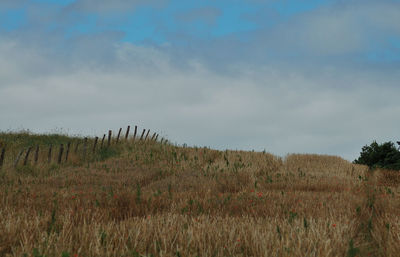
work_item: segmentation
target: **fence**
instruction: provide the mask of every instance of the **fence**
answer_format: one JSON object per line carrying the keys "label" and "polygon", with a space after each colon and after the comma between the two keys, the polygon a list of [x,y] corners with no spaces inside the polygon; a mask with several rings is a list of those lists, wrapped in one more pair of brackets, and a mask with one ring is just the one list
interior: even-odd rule
{"label": "fence", "polygon": [[[38,145],[26,147],[20,150],[13,161],[13,167],[15,168],[19,165],[27,166],[31,159],[32,164],[37,165],[41,161],[49,164],[54,163],[60,164],[68,162],[69,158],[71,155],[72,149],[74,149],[73,154],[76,156],[80,156],[81,159],[85,160],[90,153],[94,155],[99,149],[109,148],[114,144],[120,144],[124,140],[120,138],[121,136],[122,128],[120,128],[116,137],[113,140],[112,130],[108,130],[107,144],[105,145],[106,134],[104,134],[101,140],[101,143],[98,143],[99,137],[96,136],[93,140],[89,140],[86,136],[83,140],[67,142],[66,144],[40,146]],[[145,138],[146,129],[143,129],[141,136],[137,139],[137,133],[138,129],[135,125],[133,137],[129,138],[130,126],[128,126],[126,130],[124,139],[125,143],[133,143],[137,141],[144,142],[157,142],[159,136],[156,132],[149,138],[150,129],[148,129]],[[0,153],[0,170],[4,165],[7,152],[6,147],[2,147]],[[40,152],[47,152],[47,158],[39,158]],[[162,137],[160,143],[162,144],[168,142]]]}

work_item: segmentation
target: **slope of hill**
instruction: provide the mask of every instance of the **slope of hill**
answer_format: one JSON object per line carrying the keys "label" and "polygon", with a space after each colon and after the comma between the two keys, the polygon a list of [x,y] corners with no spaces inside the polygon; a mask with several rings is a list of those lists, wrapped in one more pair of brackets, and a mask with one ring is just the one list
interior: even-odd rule
{"label": "slope of hill", "polygon": [[123,141],[108,148],[97,149],[84,158],[72,151],[70,159],[60,164],[53,161],[49,164],[45,161],[47,149],[39,155],[45,160],[36,164],[30,159],[26,165],[12,166],[20,147],[24,147],[82,141],[82,139],[63,136],[42,136],[2,133],[0,137],[0,147],[6,145],[8,155],[0,173],[0,256],[235,256],[397,256],[400,249],[400,195],[398,174],[387,171],[368,171],[367,167],[350,163],[338,157],[332,156],[293,154],[283,158],[267,153],[235,151],[220,151],[195,147],[181,147],[149,140]]}

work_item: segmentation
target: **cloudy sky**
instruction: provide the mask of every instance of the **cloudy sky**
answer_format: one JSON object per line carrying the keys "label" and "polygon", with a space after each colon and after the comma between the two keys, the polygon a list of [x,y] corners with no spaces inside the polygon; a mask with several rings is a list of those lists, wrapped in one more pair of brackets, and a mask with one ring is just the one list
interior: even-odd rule
{"label": "cloudy sky", "polygon": [[101,135],[108,130],[133,125],[159,132],[173,142],[221,149],[264,150],[282,156],[288,153],[314,153],[338,155],[351,161],[358,156],[362,146],[373,142],[400,140],[400,0],[127,0],[0,0],[0,127],[2,131],[28,129],[34,132],[60,132],[83,135]]}

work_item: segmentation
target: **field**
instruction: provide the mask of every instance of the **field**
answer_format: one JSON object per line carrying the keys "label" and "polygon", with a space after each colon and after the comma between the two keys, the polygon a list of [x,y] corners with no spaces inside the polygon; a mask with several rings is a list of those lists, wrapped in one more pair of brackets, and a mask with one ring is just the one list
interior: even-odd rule
{"label": "field", "polygon": [[[35,165],[31,160],[26,166],[12,167],[13,160],[22,146],[65,142],[80,139],[60,136],[1,133],[0,146],[7,145],[8,153],[0,174],[0,256],[58,256],[62,257],[117,256],[356,256],[400,256],[400,172],[379,170],[369,171],[367,167],[353,164],[336,156],[292,154],[282,158],[264,152],[220,151],[195,147],[183,147],[152,141],[123,141],[83,159],[71,153],[70,161],[60,164],[41,162]],[[42,152],[38,159],[46,158]]]}

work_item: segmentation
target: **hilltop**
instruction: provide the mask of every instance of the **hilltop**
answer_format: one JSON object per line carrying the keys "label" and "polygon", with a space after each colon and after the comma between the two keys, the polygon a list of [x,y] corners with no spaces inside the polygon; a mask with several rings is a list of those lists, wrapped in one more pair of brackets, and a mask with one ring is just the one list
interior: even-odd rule
{"label": "hilltop", "polygon": [[[94,138],[89,138],[83,155],[84,138],[62,135],[35,135],[28,133],[0,133],[0,148],[6,147],[6,157],[0,173],[0,256],[182,256],[396,256],[400,250],[400,195],[398,173],[382,170],[369,171],[366,166],[353,164],[337,156],[295,154],[279,157],[266,152],[219,151],[201,147],[182,147],[148,138],[122,139],[117,143],[114,138],[109,147],[97,145],[94,149]],[[38,161],[34,162],[34,153],[29,157],[25,166],[22,160],[14,166],[15,160],[21,149],[35,148],[39,144]],[[65,147],[68,143],[72,144],[68,159],[63,158],[59,164],[56,157],[61,144]],[[48,149],[50,145],[54,146],[53,154],[55,158],[48,162]],[[79,142],[79,147],[76,152],[73,146]]]}

